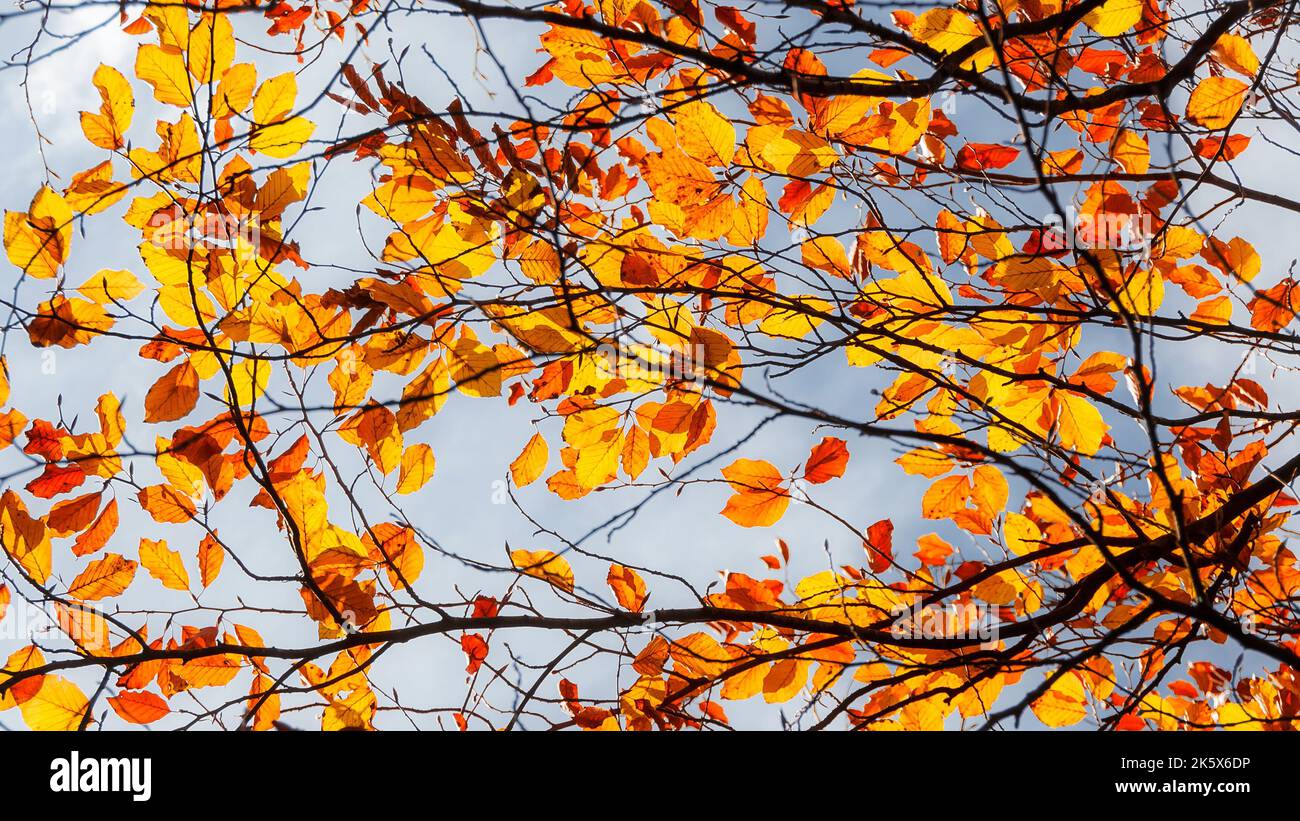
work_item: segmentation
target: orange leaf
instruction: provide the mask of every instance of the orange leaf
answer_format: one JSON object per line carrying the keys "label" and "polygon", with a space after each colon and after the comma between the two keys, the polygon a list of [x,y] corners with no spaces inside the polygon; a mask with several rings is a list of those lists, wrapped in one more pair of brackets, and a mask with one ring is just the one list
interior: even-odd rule
{"label": "orange leaf", "polygon": [[133,579],[137,564],[117,554],[107,554],[102,558],[91,563],[72,583],[68,589],[68,595],[86,601],[96,600],[119,595],[127,589]]}
{"label": "orange leaf", "polygon": [[929,565],[942,565],[954,551],[952,546],[936,534],[932,533],[918,539],[918,550],[914,555],[923,563]]}
{"label": "orange leaf", "polygon": [[1232,160],[1242,153],[1249,145],[1251,138],[1245,135],[1235,134],[1225,138],[1215,137],[1206,137],[1196,141],[1195,150],[1198,155],[1207,159],[1211,158],[1220,157],[1224,160]]}
{"label": "orange leaf", "polygon": [[178,420],[188,414],[196,405],[199,394],[199,379],[197,373],[189,361],[184,361],[170,370],[151,387],[146,396],[145,403],[145,421],[152,423]]}
{"label": "orange leaf", "polygon": [[510,471],[516,487],[524,487],[535,481],[545,469],[549,455],[548,445],[541,434],[534,434],[527,443],[519,455],[510,465]]}
{"label": "orange leaf", "polygon": [[57,503],[51,509],[47,517],[47,525],[51,531],[60,536],[65,536],[83,530],[92,523],[99,508],[101,493],[95,492]]}
{"label": "orange leaf", "polygon": [[922,499],[922,515],[928,519],[944,519],[949,518],[966,509],[971,490],[967,477],[963,475],[954,475],[937,480],[926,492]]}
{"label": "orange leaf", "polygon": [[109,539],[116,530],[118,524],[117,499],[111,499],[92,525],[77,537],[73,547],[74,555],[83,556],[97,551],[106,545]]}
{"label": "orange leaf", "polygon": [[833,437],[825,437],[811,452],[804,469],[804,478],[813,483],[819,484],[843,476],[849,457],[849,453],[843,440]]}
{"label": "orange leaf", "polygon": [[487,643],[481,635],[476,633],[463,634],[460,641],[462,649],[467,658],[466,672],[472,675],[478,671],[487,657],[489,648]]}
{"label": "orange leaf", "polygon": [[992,144],[971,143],[964,146],[957,154],[957,168],[968,171],[977,171],[1002,168],[1008,166],[1018,158],[1020,151],[1015,147]]}
{"label": "orange leaf", "polygon": [[201,584],[205,589],[217,578],[224,560],[224,550],[220,543],[209,533],[200,541],[198,556]]}
{"label": "orange leaf", "polygon": [[607,583],[614,592],[619,603],[623,608],[632,612],[641,612],[648,598],[645,583],[639,574],[634,570],[618,564],[612,564],[607,577]]}
{"label": "orange leaf", "polygon": [[169,485],[153,485],[141,489],[138,494],[139,503],[156,521],[164,523],[181,523],[190,521],[196,511],[194,503],[187,497],[182,495]]}
{"label": "orange leaf", "polygon": [[721,471],[734,491],[721,513],[742,527],[770,526],[780,519],[789,505],[790,499],[789,493],[782,485],[782,475],[774,466],[765,461],[739,459]]}
{"label": "orange leaf", "polygon": [[73,489],[77,487],[85,481],[86,476],[82,468],[77,465],[60,466],[48,463],[43,474],[26,485],[26,489],[34,495],[40,498],[48,499]]}
{"label": "orange leaf", "polygon": [[115,697],[111,697],[107,700],[119,717],[131,724],[150,724],[170,714],[170,709],[165,701],[158,695],[148,692],[125,691]]}

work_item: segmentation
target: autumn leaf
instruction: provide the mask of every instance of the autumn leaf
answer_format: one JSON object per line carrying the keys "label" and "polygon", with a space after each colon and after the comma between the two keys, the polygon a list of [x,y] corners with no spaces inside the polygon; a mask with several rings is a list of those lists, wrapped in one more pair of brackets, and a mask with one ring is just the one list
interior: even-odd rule
{"label": "autumn leaf", "polygon": [[73,555],[82,556],[95,552],[104,547],[117,528],[118,524],[118,514],[117,501],[113,497],[105,506],[93,523],[78,536],[73,547]]}
{"label": "autumn leaf", "polygon": [[81,112],[81,124],[84,135],[94,145],[111,151],[121,148],[125,145],[125,136],[131,124],[135,108],[134,97],[128,81],[114,68],[101,64],[95,71],[92,81],[102,99],[99,113]]}
{"label": "autumn leaf", "polygon": [[138,48],[135,66],[135,75],[152,86],[154,97],[157,101],[168,105],[187,107],[193,102],[193,92],[184,57],[176,47],[144,44]]}
{"label": "autumn leaf", "polygon": [[722,514],[740,526],[747,527],[771,526],[781,518],[790,503],[789,492],[782,486],[783,478],[779,471],[768,462],[744,459],[739,459],[722,470],[722,474],[733,490],[733,494],[728,500]]}
{"label": "autumn leaf", "polygon": [[1219,37],[1212,50],[1212,54],[1218,62],[1247,77],[1252,77],[1256,75],[1260,66],[1259,59],[1255,54],[1248,40],[1235,34],[1225,33]]}
{"label": "autumn leaf", "polygon": [[84,601],[92,601],[119,595],[125,591],[132,581],[137,566],[135,562],[116,554],[108,554],[92,563],[68,586],[68,595]]}
{"label": "autumn leaf", "polygon": [[965,145],[957,154],[957,166],[961,169],[967,171],[978,171],[1003,168],[1014,162],[1019,156],[1019,149],[1009,146],[977,143]]}
{"label": "autumn leaf", "polygon": [[209,533],[200,542],[198,553],[198,560],[201,584],[205,588],[209,587],[216,579],[224,561],[225,551],[222,545]]}
{"label": "autumn leaf", "polygon": [[1030,704],[1033,713],[1047,726],[1055,728],[1071,726],[1080,722],[1087,716],[1086,700],[1082,684],[1078,676],[1072,672],[1067,672],[1055,681],[1049,689]]}
{"label": "autumn leaf", "polygon": [[170,709],[165,701],[157,695],[146,691],[125,691],[106,700],[120,718],[128,723],[144,725],[153,723],[165,717],[170,713]]}
{"label": "autumn leaf", "polygon": [[804,468],[804,478],[816,485],[843,476],[849,457],[845,441],[833,437],[826,437],[812,449]]}
{"label": "autumn leaf", "polygon": [[1106,0],[1102,4],[1084,16],[1083,21],[1089,28],[1103,37],[1113,37],[1128,31],[1138,24],[1142,17],[1143,4],[1141,0]]}
{"label": "autumn leaf", "polygon": [[1195,124],[1211,130],[1219,130],[1225,128],[1236,118],[1242,107],[1248,87],[1246,83],[1232,78],[1220,76],[1203,79],[1189,97],[1186,112],[1188,119]]}
{"label": "autumn leaf", "polygon": [[195,503],[187,496],[183,495],[169,485],[153,485],[141,489],[137,495],[141,507],[149,513],[155,521],[162,523],[181,523],[190,521],[196,511]]}
{"label": "autumn leaf", "polygon": [[164,541],[156,541],[148,539],[141,539],[139,548],[140,562],[151,575],[169,589],[189,591],[189,577],[179,553],[169,549]]}
{"label": "autumn leaf", "polygon": [[55,534],[65,536],[82,531],[95,520],[99,507],[102,494],[97,492],[62,501],[52,506],[47,517],[47,527]]}
{"label": "autumn leaf", "polygon": [[170,370],[151,387],[145,398],[145,422],[175,421],[182,418],[193,410],[197,402],[199,394],[199,382],[198,375],[189,361],[184,361]]}
{"label": "autumn leaf", "polygon": [[621,607],[632,612],[641,612],[646,602],[647,596],[646,586],[642,578],[635,570],[614,563],[610,568],[607,578],[607,583],[613,591]]}
{"label": "autumn leaf", "polygon": [[510,555],[513,566],[522,573],[541,579],[558,588],[567,592],[572,592],[574,588],[574,573],[565,559],[550,551],[513,550]]}
{"label": "autumn leaf", "polygon": [[1101,414],[1091,402],[1073,393],[1061,392],[1056,395],[1058,406],[1058,428],[1063,445],[1088,456],[1095,455],[1100,448],[1108,427]]}
{"label": "autumn leaf", "polygon": [[466,672],[471,675],[476,674],[486,659],[489,649],[486,641],[481,634],[474,633],[467,633],[462,635],[460,641],[462,650],[467,657]]}
{"label": "autumn leaf", "polygon": [[510,465],[510,471],[516,487],[524,487],[537,480],[545,469],[549,454],[549,450],[545,440],[540,434],[534,434],[529,440],[519,455]]}
{"label": "autumn leaf", "polygon": [[418,443],[407,448],[402,455],[401,468],[396,492],[403,495],[414,493],[424,486],[434,474],[435,466],[435,459],[431,447],[424,443]]}
{"label": "autumn leaf", "polygon": [[886,519],[875,522],[867,530],[864,545],[869,555],[870,567],[873,573],[881,573],[891,565],[893,558],[893,538],[894,526],[891,520]]}
{"label": "autumn leaf", "polygon": [[36,693],[19,704],[23,719],[29,729],[36,731],[70,731],[79,729],[85,719],[89,704],[88,699],[76,684],[60,676],[48,675],[42,677],[39,689]]}
{"label": "autumn leaf", "polygon": [[28,275],[40,279],[52,278],[57,274],[68,257],[72,240],[72,211],[63,197],[48,187],[41,188],[33,198],[28,212],[5,211],[4,244],[9,261]]}

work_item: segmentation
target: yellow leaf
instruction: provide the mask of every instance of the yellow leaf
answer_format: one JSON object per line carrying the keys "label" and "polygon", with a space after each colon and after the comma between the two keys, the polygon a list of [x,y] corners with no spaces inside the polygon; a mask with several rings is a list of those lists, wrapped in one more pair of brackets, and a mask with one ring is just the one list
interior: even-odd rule
{"label": "yellow leaf", "polygon": [[99,113],[81,112],[81,126],[86,137],[93,145],[110,150],[115,150],[124,146],[126,132],[130,126],[134,111],[134,97],[128,81],[114,68],[101,64],[96,70],[92,81],[102,100]]}
{"label": "yellow leaf", "polygon": [[243,358],[230,367],[231,384],[227,386],[226,395],[228,402],[231,397],[230,388],[233,384],[235,403],[239,406],[248,406],[264,394],[268,383],[272,366],[270,361],[247,358]]}
{"label": "yellow leaf", "polygon": [[79,729],[89,705],[88,700],[79,688],[69,680],[56,675],[45,675],[35,695],[20,704],[20,709],[25,722],[32,731],[71,731]]}
{"label": "yellow leaf", "polygon": [[1249,87],[1245,82],[1232,78],[1219,76],[1207,78],[1200,83],[1192,93],[1187,104],[1186,115],[1192,123],[1211,130],[1218,130],[1226,127],[1232,122],[1241,109]]}
{"label": "yellow leaf", "polygon": [[1104,436],[1109,426],[1104,422],[1100,412],[1087,399],[1072,393],[1060,392],[1055,395],[1058,403],[1058,428],[1063,446],[1088,456],[1095,455],[1100,447]]}
{"label": "yellow leaf", "polygon": [[169,549],[164,541],[155,541],[141,538],[139,549],[140,562],[153,577],[162,583],[164,587],[176,590],[189,591],[189,577],[179,553]]}
{"label": "yellow leaf", "polygon": [[130,271],[105,269],[87,279],[77,290],[91,300],[99,304],[107,304],[113,302],[127,302],[142,292],[144,287]]}
{"label": "yellow leaf", "polygon": [[1071,726],[1080,722],[1087,716],[1086,702],[1083,686],[1077,674],[1073,672],[1066,672],[1041,696],[1031,704],[1031,708],[1040,721],[1047,726],[1053,728]]}
{"label": "yellow leaf", "polygon": [[179,49],[149,44],[139,46],[135,67],[136,76],[153,86],[154,98],[165,104],[183,107],[187,107],[193,103],[193,93],[185,60]]}
{"label": "yellow leaf", "polygon": [[69,596],[85,601],[92,601],[119,595],[125,591],[133,579],[137,564],[117,554],[110,553],[92,563],[72,582],[67,591]]}
{"label": "yellow leaf", "polygon": [[1008,550],[1019,557],[1042,548],[1043,536],[1039,527],[1034,521],[1019,513],[1009,511],[1005,518],[1003,526],[1004,543]]}
{"label": "yellow leaf", "polygon": [[735,132],[732,123],[712,105],[703,101],[692,101],[675,110],[677,141],[688,156],[712,166],[725,166],[730,164],[735,152]]}
{"label": "yellow leaf", "polygon": [[1145,174],[1149,168],[1150,162],[1150,150],[1146,138],[1127,128],[1123,128],[1117,132],[1111,143],[1110,155],[1127,173],[1136,174]]}
{"label": "yellow leaf", "polygon": [[212,116],[218,119],[226,118],[243,112],[252,99],[257,77],[255,65],[248,63],[241,63],[232,66],[224,72],[212,96]]}
{"label": "yellow leaf", "polygon": [[939,8],[926,11],[912,23],[911,32],[916,39],[942,53],[952,53],[981,35],[979,25],[967,15],[957,10]]}
{"label": "yellow leaf", "polygon": [[457,384],[457,389],[469,396],[481,397],[496,396],[500,394],[502,379],[502,367],[493,349],[486,346],[469,336],[459,338],[450,353],[450,376]]}
{"label": "yellow leaf", "polygon": [[1083,19],[1084,24],[1103,37],[1115,37],[1124,33],[1138,24],[1142,16],[1143,0],[1107,0],[1101,6],[1088,13]]}
{"label": "yellow leaf", "polygon": [[68,257],[72,238],[72,210],[61,196],[46,185],[40,189],[32,200],[29,212],[5,212],[4,243],[9,261],[31,276],[40,279],[53,278]]}
{"label": "yellow leaf", "polygon": [[282,121],[292,110],[296,101],[297,91],[296,76],[291,72],[287,72],[266,80],[257,91],[253,106],[253,118],[256,123],[264,125]]}
{"label": "yellow leaf", "polygon": [[396,490],[398,494],[408,494],[416,492],[425,485],[434,474],[436,462],[432,449],[428,444],[418,443],[407,448],[402,456],[400,477]]}
{"label": "yellow leaf", "polygon": [[1259,59],[1255,54],[1248,40],[1240,36],[1232,34],[1223,34],[1216,43],[1212,51],[1214,58],[1229,68],[1250,78],[1257,74],[1260,66]]}
{"label": "yellow leaf", "polygon": [[574,577],[571,567],[565,559],[550,551],[537,551],[515,550],[510,553],[512,565],[526,575],[541,579],[562,590],[572,593],[574,586]]}
{"label": "yellow leaf", "polygon": [[254,131],[249,141],[249,148],[274,158],[285,159],[297,153],[314,132],[316,124],[302,117],[295,117],[285,121],[263,126]]}
{"label": "yellow leaf", "polygon": [[510,470],[516,487],[524,487],[535,481],[545,469],[549,456],[549,448],[544,438],[539,434],[534,434],[519,455],[510,465]]}
{"label": "yellow leaf", "polygon": [[235,44],[232,25],[227,14],[203,14],[190,33],[188,45],[188,69],[199,85],[206,85],[219,79],[231,64],[235,53]]}

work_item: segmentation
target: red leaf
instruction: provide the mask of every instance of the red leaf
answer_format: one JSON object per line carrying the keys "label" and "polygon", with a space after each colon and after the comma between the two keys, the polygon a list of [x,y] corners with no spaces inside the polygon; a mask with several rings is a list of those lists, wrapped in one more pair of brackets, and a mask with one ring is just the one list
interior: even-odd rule
{"label": "red leaf", "polygon": [[26,489],[34,495],[41,498],[48,499],[77,487],[85,481],[86,475],[78,465],[59,466],[49,463],[42,475],[27,484]]}
{"label": "red leaf", "polygon": [[1251,137],[1239,134],[1227,136],[1226,140],[1216,137],[1208,137],[1198,140],[1195,145],[1195,149],[1198,155],[1205,158],[1218,158],[1224,160],[1232,160],[1240,154],[1248,147]]}
{"label": "red leaf", "polygon": [[466,670],[469,674],[474,674],[479,670],[488,654],[488,645],[481,635],[475,634],[464,634],[461,638],[461,646],[468,659]]}
{"label": "red leaf", "polygon": [[1081,70],[1098,76],[1116,79],[1122,74],[1120,70],[1129,60],[1123,51],[1111,49],[1105,50],[1085,48],[1075,61],[1075,67]]}
{"label": "red leaf", "polygon": [[957,167],[963,170],[976,171],[1002,168],[1008,166],[1018,158],[1020,152],[1017,148],[993,144],[970,143],[963,147],[957,155]]}
{"label": "red leaf", "polygon": [[867,537],[865,545],[868,549],[871,571],[879,574],[889,567],[892,561],[892,538],[894,527],[891,520],[885,519],[872,524],[867,531]]}
{"label": "red leaf", "polygon": [[849,458],[849,453],[843,440],[833,437],[826,437],[813,448],[805,466],[804,478],[815,484],[820,484],[843,475]]}

